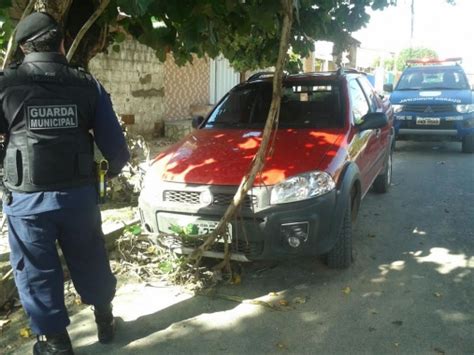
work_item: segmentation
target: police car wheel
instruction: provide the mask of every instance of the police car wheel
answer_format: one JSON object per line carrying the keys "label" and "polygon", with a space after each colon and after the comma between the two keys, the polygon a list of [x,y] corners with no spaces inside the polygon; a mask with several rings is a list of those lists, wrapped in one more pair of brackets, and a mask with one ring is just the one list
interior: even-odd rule
{"label": "police car wheel", "polygon": [[474,134],[472,134],[464,137],[463,136],[462,145],[462,152],[465,153],[474,153]]}

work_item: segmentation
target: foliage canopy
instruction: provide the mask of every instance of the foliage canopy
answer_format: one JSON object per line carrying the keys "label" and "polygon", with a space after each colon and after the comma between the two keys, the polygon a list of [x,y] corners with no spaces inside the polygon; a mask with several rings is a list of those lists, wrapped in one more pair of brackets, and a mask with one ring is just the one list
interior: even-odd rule
{"label": "foliage canopy", "polygon": [[[91,30],[97,38],[100,32],[107,27],[107,40],[98,48],[94,48],[95,53],[102,51],[111,43],[119,43],[130,35],[142,43],[154,49],[160,60],[165,60],[167,53],[172,52],[177,63],[182,64],[192,60],[192,55],[215,57],[221,53],[227,58],[235,69],[241,71],[273,66],[276,61],[283,16],[280,1],[248,0],[189,0],[185,1],[121,0],[111,0],[104,12]],[[364,26],[369,21],[368,8],[381,9],[396,2],[395,0],[294,0],[295,17],[290,40],[290,45],[294,54],[304,57],[313,50],[315,40],[328,40],[335,43],[335,53],[339,52],[346,48],[350,40],[350,34]],[[26,7],[27,0],[0,0],[0,21],[4,21],[0,38],[0,46],[5,47],[6,41],[20,16],[11,16],[12,10]],[[55,15],[65,26],[67,38],[74,38],[81,26],[77,19],[66,12]],[[90,14],[100,5],[98,0],[63,0],[72,4],[66,11],[88,10]],[[91,56],[86,54],[85,58],[73,58],[80,63],[86,65]],[[46,11],[53,0],[36,0],[46,4]],[[81,16],[82,22],[87,21],[87,16]]]}

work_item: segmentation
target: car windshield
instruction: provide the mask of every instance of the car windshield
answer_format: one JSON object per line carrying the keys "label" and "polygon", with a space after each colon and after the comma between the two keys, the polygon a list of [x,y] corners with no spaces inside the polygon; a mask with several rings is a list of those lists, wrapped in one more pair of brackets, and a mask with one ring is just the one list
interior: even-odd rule
{"label": "car windshield", "polygon": [[420,69],[406,71],[402,76],[397,86],[396,90],[460,90],[469,89],[469,86],[462,70],[450,68],[427,68],[429,67]]}
{"label": "car windshield", "polygon": [[[341,113],[340,92],[339,87],[333,83],[307,82],[298,83],[284,84],[280,109],[279,127],[286,128],[335,128],[344,126]],[[204,128],[263,128],[266,120],[272,97],[272,85],[268,82],[260,82],[245,85],[235,88],[224,98],[214,110],[205,124]]]}

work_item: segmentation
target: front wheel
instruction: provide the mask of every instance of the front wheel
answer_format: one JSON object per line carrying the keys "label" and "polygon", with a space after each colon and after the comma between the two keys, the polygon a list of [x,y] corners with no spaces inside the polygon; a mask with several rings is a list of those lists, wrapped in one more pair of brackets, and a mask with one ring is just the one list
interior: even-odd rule
{"label": "front wheel", "polygon": [[349,204],[345,213],[342,225],[340,230],[338,234],[336,243],[331,251],[327,255],[327,265],[331,268],[338,269],[342,269],[347,268],[351,265],[352,261],[352,226],[351,209]]}
{"label": "front wheel", "polygon": [[385,163],[385,167],[382,173],[378,175],[373,184],[373,185],[375,192],[380,193],[384,193],[388,192],[389,189],[392,181],[392,150],[391,150],[388,155]]}
{"label": "front wheel", "polygon": [[474,134],[471,134],[464,137],[463,136],[462,145],[462,152],[465,153],[474,153]]}

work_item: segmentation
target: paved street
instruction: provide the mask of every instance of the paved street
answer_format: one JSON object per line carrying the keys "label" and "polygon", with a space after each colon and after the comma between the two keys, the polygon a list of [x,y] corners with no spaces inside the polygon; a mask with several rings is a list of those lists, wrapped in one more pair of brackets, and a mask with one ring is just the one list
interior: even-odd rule
{"label": "paved street", "polygon": [[[278,264],[258,263],[244,266],[241,285],[221,287],[217,292],[224,297],[192,297],[174,288],[153,287],[142,285],[129,285],[119,291],[115,303],[116,316],[120,318],[118,338],[115,344],[105,346],[96,343],[91,310],[85,310],[74,316],[70,331],[77,354],[173,354],[177,353],[208,354],[227,353],[238,354],[281,353],[346,354],[350,353],[395,354],[474,354],[474,155],[460,154],[460,145],[455,143],[399,143],[394,162],[394,185],[388,195],[369,193],[363,202],[355,232],[354,246],[355,262],[350,269],[342,271],[329,270],[320,260],[290,261]],[[259,301],[233,302],[226,300],[227,296]],[[31,343],[18,350],[17,355],[29,352]]]}

